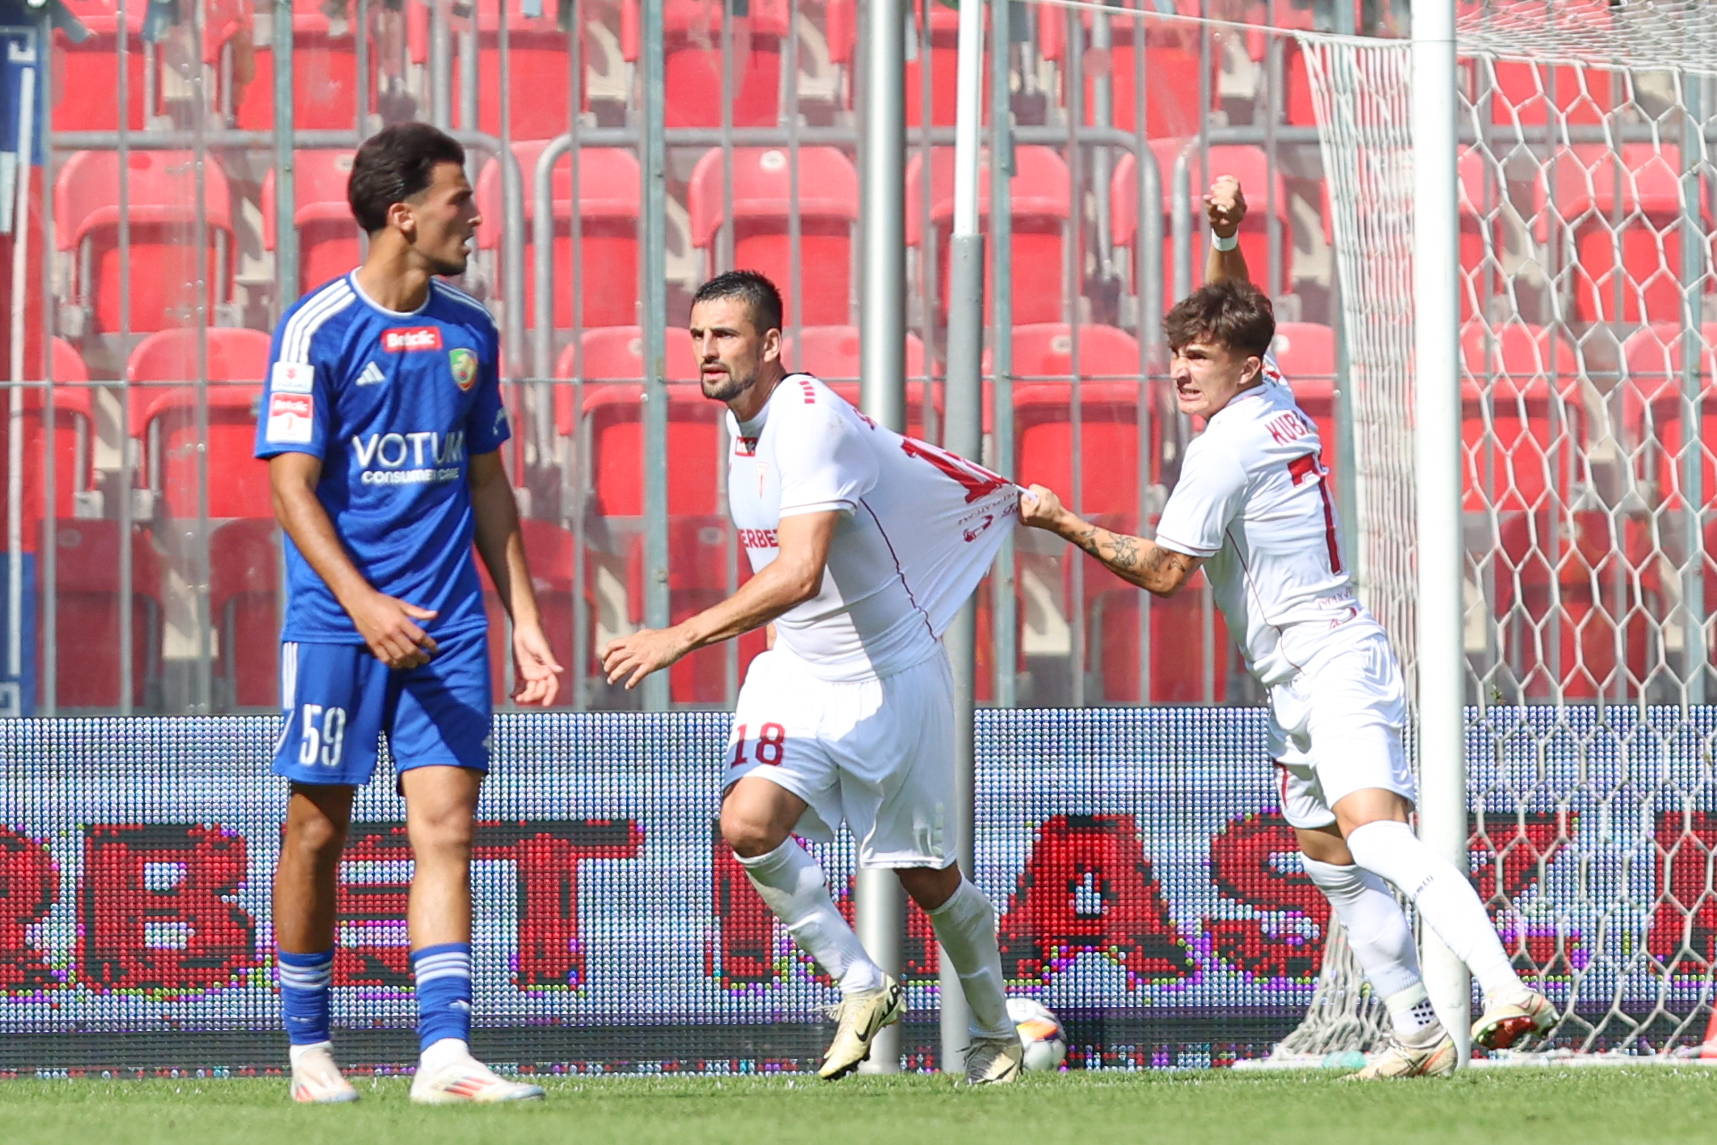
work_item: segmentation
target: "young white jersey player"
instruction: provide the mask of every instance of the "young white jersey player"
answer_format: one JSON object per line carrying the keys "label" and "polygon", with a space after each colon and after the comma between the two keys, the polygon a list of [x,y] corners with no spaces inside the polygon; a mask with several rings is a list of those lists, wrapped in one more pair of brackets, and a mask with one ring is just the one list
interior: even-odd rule
{"label": "young white jersey player", "polygon": [[[1035,484],[1021,505],[1024,523],[1057,532],[1126,580],[1158,595],[1171,596],[1202,566],[1251,673],[1269,689],[1269,743],[1285,818],[1297,831],[1305,871],[1330,900],[1368,977],[1390,1011],[1398,1043],[1357,1076],[1447,1075],[1457,1067],[1456,1048],[1427,1001],[1408,924],[1385,879],[1404,892],[1441,939],[1467,963],[1485,991],[1486,1009],[1471,1031],[1478,1045],[1499,1049],[1547,1030],[1555,1018],[1550,1002],[1521,983],[1466,875],[1419,840],[1407,824],[1417,792],[1404,755],[1405,695],[1398,664],[1383,629],[1356,598],[1342,553],[1317,432],[1268,353],[1276,330],[1269,300],[1250,284],[1239,248],[1222,251],[1213,244],[1205,286],[1177,304],[1164,320],[1180,411],[1206,422],[1185,453],[1179,480],[1161,514],[1155,542],[1094,527],[1067,510],[1052,491]],[[1245,209],[1238,182],[1225,176],[1205,196],[1213,232],[1225,246],[1234,235]]]}
{"label": "young white jersey player", "polygon": [[956,865],[954,683],[940,638],[1018,520],[1019,488],[973,464],[877,425],[811,375],[786,373],[780,360],[781,301],[775,287],[762,275],[738,270],[709,281],[695,296],[690,319],[706,396],[727,402],[730,443],[728,491],[731,513],[754,574],[733,597],[668,630],[645,630],[609,643],[602,652],[607,679],[633,685],[692,651],[772,622],[774,643],[748,666],[730,737],[720,829],[758,891],[798,944],[838,981],[842,997],[837,1031],[819,1072],[825,1079],[845,1076],[869,1055],[873,1036],[903,1014],[903,988],[872,961],[830,898],[823,873],[792,835],[828,841],[844,820],[854,833],[860,866],[891,869],[926,914],[963,984],[973,1019],[965,1077],[972,1083],[1008,1082],[1018,1077],[1023,1051],[1006,1006],[993,907]]}

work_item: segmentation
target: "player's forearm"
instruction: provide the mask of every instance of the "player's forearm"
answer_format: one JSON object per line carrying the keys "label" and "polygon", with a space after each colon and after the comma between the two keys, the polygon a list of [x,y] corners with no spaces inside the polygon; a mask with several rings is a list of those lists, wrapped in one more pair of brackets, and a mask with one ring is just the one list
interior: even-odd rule
{"label": "player's forearm", "polygon": [[275,488],[273,498],[277,519],[305,560],[330,589],[338,603],[351,615],[358,602],[377,591],[355,566],[340,540],[327,511],[312,489],[289,486]]}
{"label": "player's forearm", "polygon": [[1181,587],[1191,572],[1182,570],[1179,555],[1164,549],[1150,540],[1112,531],[1089,523],[1068,512],[1057,524],[1056,532],[1096,559],[1121,579],[1157,595],[1170,596]]}
{"label": "player's forearm", "polygon": [[778,559],[754,575],[730,598],[690,618],[677,627],[689,651],[724,641],[769,624],[804,601],[815,597],[821,588],[822,572],[820,567],[812,577],[810,570],[795,568]]}
{"label": "player's forearm", "polygon": [[1226,281],[1249,282],[1249,269],[1242,249],[1238,246],[1228,251],[1219,251],[1213,243],[1208,243],[1208,250],[1205,277],[1206,284],[1214,284]]}
{"label": "player's forearm", "polygon": [[503,472],[498,478],[492,476],[473,486],[472,497],[476,548],[489,572],[501,603],[515,625],[541,623],[523,544],[515,495]]}

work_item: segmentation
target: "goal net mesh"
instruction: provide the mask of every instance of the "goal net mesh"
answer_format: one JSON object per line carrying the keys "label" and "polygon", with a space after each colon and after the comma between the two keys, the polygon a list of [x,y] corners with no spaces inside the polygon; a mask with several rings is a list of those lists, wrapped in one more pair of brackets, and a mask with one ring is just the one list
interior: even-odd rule
{"label": "goal net mesh", "polygon": [[[1710,1024],[1717,927],[1717,793],[1714,789],[1711,602],[1716,599],[1717,393],[1712,392],[1717,326],[1711,143],[1717,99],[1717,5],[1696,1],[1502,2],[1462,7],[1458,23],[1460,274],[1468,755],[1473,876],[1520,971],[1559,1007],[1552,1045],[1578,1053],[1697,1054]],[[1411,680],[1414,662],[1411,321],[1412,142],[1409,127],[1409,44],[1300,35],[1316,104],[1349,354],[1362,590],[1399,647]],[[1370,1048],[1382,1023],[1350,957],[1331,959],[1306,1024],[1281,1047],[1299,1053]]]}

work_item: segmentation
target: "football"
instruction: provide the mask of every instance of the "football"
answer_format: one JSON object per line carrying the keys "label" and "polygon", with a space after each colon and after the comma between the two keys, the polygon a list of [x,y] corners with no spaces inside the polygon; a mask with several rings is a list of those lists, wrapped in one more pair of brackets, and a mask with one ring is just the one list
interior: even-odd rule
{"label": "football", "polygon": [[1059,1069],[1065,1059],[1068,1047],[1064,1029],[1053,1012],[1037,1001],[1023,997],[1009,997],[1006,1002],[1009,1015],[1014,1022],[1024,1049],[1023,1066],[1028,1071],[1047,1071]]}

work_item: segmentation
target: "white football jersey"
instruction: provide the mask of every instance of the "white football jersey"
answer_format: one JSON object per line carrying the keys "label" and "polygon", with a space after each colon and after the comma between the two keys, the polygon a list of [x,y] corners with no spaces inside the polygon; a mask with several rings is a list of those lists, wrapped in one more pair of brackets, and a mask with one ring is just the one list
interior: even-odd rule
{"label": "white football jersey", "polygon": [[878,426],[813,376],[792,373],[780,383],[756,419],[741,423],[728,411],[730,512],[754,573],[778,556],[777,526],[784,517],[830,510],[843,514],[831,544],[820,593],[776,619],[777,643],[820,679],[850,681],[887,677],[935,654],[941,635],[987,571],[1007,532],[1018,523],[1018,486],[943,450]]}
{"label": "white football jersey", "polygon": [[1314,423],[1297,405],[1273,359],[1265,358],[1265,382],[1235,397],[1208,421],[1205,431],[1188,446],[1178,481],[1160,517],[1156,539],[1164,548],[1207,559],[1204,567],[1226,621],[1254,675],[1267,686],[1291,679],[1319,649],[1382,630],[1355,596],[1338,537],[1336,513],[1320,459],[1321,445]]}

